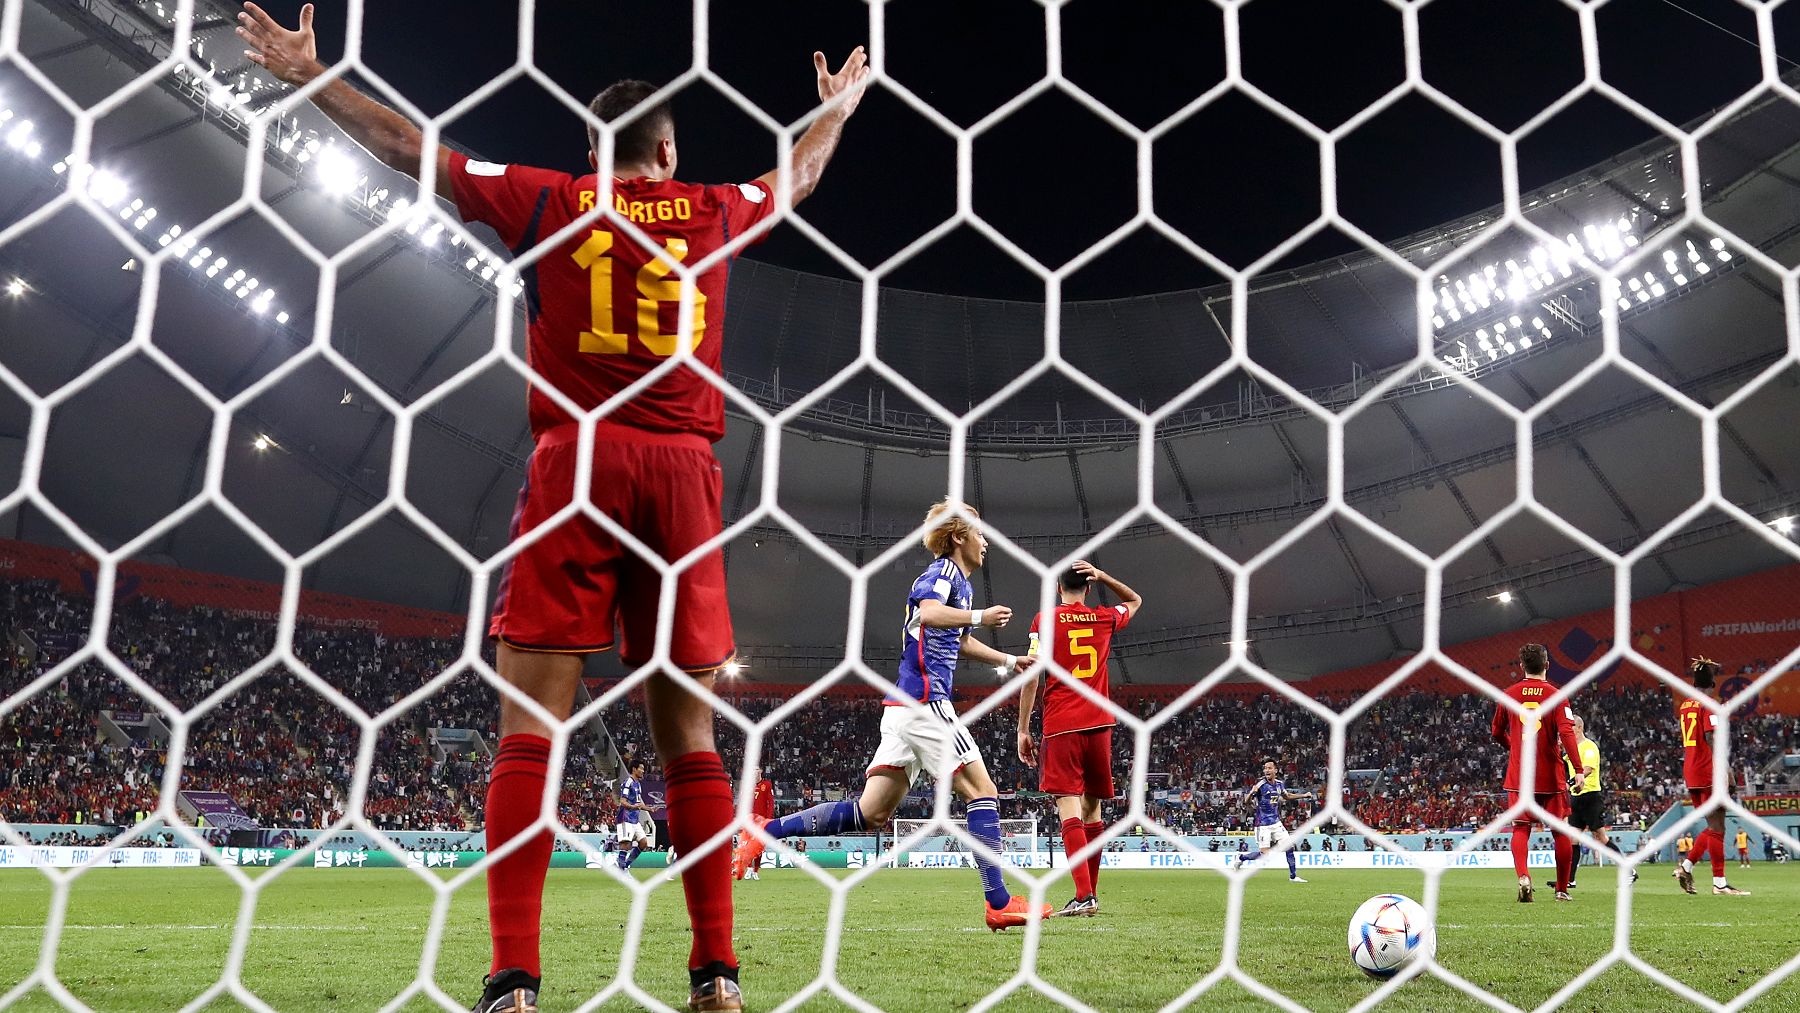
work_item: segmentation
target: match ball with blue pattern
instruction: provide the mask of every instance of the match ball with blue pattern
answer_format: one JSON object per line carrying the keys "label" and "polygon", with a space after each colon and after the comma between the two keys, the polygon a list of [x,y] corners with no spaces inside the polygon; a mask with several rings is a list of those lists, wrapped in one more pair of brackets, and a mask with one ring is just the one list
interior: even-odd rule
{"label": "match ball with blue pattern", "polygon": [[1348,944],[1353,961],[1367,974],[1377,978],[1390,978],[1412,962],[1428,960],[1435,954],[1435,929],[1425,909],[1415,901],[1400,894],[1384,894],[1370,898],[1357,909],[1348,926]]}

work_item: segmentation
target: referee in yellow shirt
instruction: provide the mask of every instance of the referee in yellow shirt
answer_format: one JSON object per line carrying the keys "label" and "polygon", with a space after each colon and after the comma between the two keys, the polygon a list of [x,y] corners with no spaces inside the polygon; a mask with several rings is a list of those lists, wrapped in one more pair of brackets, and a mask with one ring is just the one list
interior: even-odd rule
{"label": "referee in yellow shirt", "polygon": [[[1604,795],[1600,780],[1601,757],[1598,745],[1585,734],[1585,722],[1578,716],[1571,718],[1578,741],[1580,767],[1574,762],[1577,758],[1565,757],[1566,776],[1570,779],[1570,789],[1572,796],[1571,812],[1568,821],[1574,828],[1588,832],[1603,846],[1616,855],[1621,854],[1611,845],[1604,813]],[[1579,852],[1571,866],[1568,886],[1573,889],[1580,863]],[[1577,779],[1577,771],[1584,766],[1588,772],[1585,779]]]}

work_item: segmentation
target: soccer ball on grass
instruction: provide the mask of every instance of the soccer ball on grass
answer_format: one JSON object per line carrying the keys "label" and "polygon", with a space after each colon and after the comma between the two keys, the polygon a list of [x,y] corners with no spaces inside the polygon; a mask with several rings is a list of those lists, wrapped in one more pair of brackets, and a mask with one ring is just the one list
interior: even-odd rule
{"label": "soccer ball on grass", "polygon": [[1435,928],[1423,907],[1411,899],[1399,894],[1383,894],[1371,898],[1360,906],[1350,920],[1348,928],[1348,945],[1352,958],[1360,969],[1373,978],[1389,978],[1414,961],[1429,960],[1435,953]]}

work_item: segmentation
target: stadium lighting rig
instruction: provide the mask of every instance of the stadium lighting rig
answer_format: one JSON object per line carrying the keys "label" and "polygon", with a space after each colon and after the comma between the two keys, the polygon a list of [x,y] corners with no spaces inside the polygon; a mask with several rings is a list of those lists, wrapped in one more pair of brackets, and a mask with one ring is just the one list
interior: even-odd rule
{"label": "stadium lighting rig", "polygon": [[42,154],[42,142],[32,136],[35,126],[32,120],[18,119],[15,123],[15,113],[11,108],[0,109],[0,135],[6,147],[31,159],[35,159]]}
{"label": "stadium lighting rig", "polygon": [[6,283],[5,290],[7,295],[15,299],[21,297],[28,291],[28,287],[22,278],[15,276]]}
{"label": "stadium lighting rig", "polygon": [[[175,247],[173,262],[185,263],[191,272],[208,280],[219,279],[221,286],[255,315],[264,316],[273,311],[277,323],[286,324],[290,318],[289,312],[274,308],[275,291],[243,268],[219,278],[231,261],[223,255],[215,256],[211,246],[196,251],[194,240],[182,236],[182,225],[170,224],[157,238],[158,247]],[[64,157],[51,166],[52,173],[67,183],[82,187],[94,201],[137,231],[145,231],[158,217],[159,211],[140,196],[133,196],[129,184],[112,170]],[[7,147],[33,158],[42,147],[35,139],[25,144],[13,144],[14,136],[28,136],[31,123],[25,120],[7,132],[4,125],[15,117],[12,109],[0,109],[0,130]],[[127,271],[136,266],[134,261],[128,261]]]}
{"label": "stadium lighting rig", "polygon": [[1796,517],[1792,515],[1784,515],[1773,519],[1768,522],[1771,527],[1781,535],[1793,535],[1796,529]]}
{"label": "stadium lighting rig", "polygon": [[1514,596],[1510,590],[1503,590],[1486,597],[1502,605],[1507,605],[1512,603]]}
{"label": "stadium lighting rig", "polygon": [[[372,167],[355,147],[307,127],[297,112],[270,118],[263,144],[276,159],[299,176],[311,176],[321,189],[378,222],[397,205],[404,211],[413,205],[409,198],[391,198],[389,188],[372,179]],[[194,66],[180,62],[172,68],[173,87],[200,108],[237,129],[246,129],[262,108],[292,91],[263,73],[234,62],[221,69],[217,60],[207,58],[207,39],[195,38],[188,49]],[[455,234],[444,244],[442,222],[424,223],[425,210],[419,209],[419,224],[410,223],[405,233],[448,264],[458,265],[480,284],[492,287],[501,261],[488,250]],[[32,136],[32,125],[6,127],[13,111],[0,109],[0,143],[35,159],[42,151],[42,142]],[[180,15],[175,5],[147,0],[134,0],[139,15],[172,27]],[[523,280],[513,279],[511,295],[523,292]],[[270,306],[251,304],[252,312],[267,313]],[[277,322],[286,323],[287,313],[276,311]],[[470,249],[467,258],[453,252],[466,246]],[[58,162],[58,173],[65,171],[67,163]]]}
{"label": "stadium lighting rig", "polygon": [[[1577,283],[1579,257],[1601,265],[1614,263],[1645,242],[1632,215],[1570,231],[1562,240],[1535,245],[1523,254],[1487,264],[1456,279],[1440,274],[1434,295],[1426,301],[1444,363],[1467,372],[1550,341],[1561,331],[1581,330],[1570,306],[1559,306],[1558,291]],[[1704,247],[1689,237],[1681,248],[1664,249],[1660,263],[1619,278],[1618,310],[1628,311],[1669,296],[1701,280],[1736,257],[1722,238],[1712,238]]]}

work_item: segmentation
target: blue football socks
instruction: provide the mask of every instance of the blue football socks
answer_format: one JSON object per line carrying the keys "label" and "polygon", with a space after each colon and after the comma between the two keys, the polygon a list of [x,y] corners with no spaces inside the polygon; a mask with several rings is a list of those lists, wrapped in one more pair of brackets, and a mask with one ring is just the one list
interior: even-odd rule
{"label": "blue football socks", "polygon": [[772,820],[763,828],[768,835],[778,839],[799,836],[833,836],[864,831],[863,819],[857,800],[848,799],[822,803],[801,812]]}
{"label": "blue football socks", "polygon": [[[976,839],[996,853],[1002,850],[997,799],[990,797],[972,800],[967,804],[966,816],[970,832]],[[1001,869],[983,854],[976,853],[975,857],[980,873],[986,899],[989,906],[997,909],[1005,907],[1010,901],[1011,896],[1005,885]]]}

